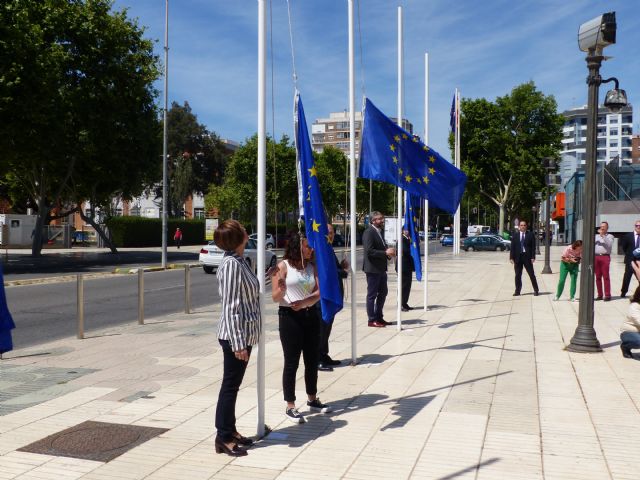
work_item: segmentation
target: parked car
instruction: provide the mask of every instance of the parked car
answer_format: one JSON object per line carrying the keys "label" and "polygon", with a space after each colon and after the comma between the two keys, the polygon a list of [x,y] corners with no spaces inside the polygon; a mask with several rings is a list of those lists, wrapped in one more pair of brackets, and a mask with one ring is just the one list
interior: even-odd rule
{"label": "parked car", "polygon": [[[275,247],[276,243],[274,238],[271,234],[267,233],[266,236],[266,247],[267,249],[271,249]],[[252,233],[254,234],[249,235],[249,238],[257,243],[258,239],[258,237],[257,233]]]}
{"label": "parked car", "polygon": [[[435,231],[429,231],[428,234],[428,238],[429,240],[433,240],[437,239],[437,232]],[[420,239],[423,240],[424,240],[425,236],[425,232],[424,231],[420,231],[419,234]]]}
{"label": "parked car", "polygon": [[510,250],[511,246],[511,241],[500,236],[501,235],[493,234],[484,234],[479,236],[489,236],[494,238],[500,242],[505,245],[506,250]]}
{"label": "parked car", "polygon": [[445,234],[441,237],[440,242],[442,246],[453,246],[453,235],[451,234]]}
{"label": "parked car", "polygon": [[[214,273],[219,266],[224,255],[224,251],[217,247],[213,241],[211,241],[201,248],[199,256],[199,264],[202,265],[204,272],[208,274]],[[255,240],[249,239],[244,252],[244,257],[246,262],[255,272],[257,263],[257,246]],[[277,257],[272,251],[265,250],[265,272],[269,268],[277,264]]]}
{"label": "parked car", "polygon": [[497,250],[506,251],[506,246],[499,239],[493,236],[487,235],[481,235],[477,236],[472,236],[465,239],[462,243],[462,247],[465,251],[474,250],[478,251],[482,250],[499,251]]}

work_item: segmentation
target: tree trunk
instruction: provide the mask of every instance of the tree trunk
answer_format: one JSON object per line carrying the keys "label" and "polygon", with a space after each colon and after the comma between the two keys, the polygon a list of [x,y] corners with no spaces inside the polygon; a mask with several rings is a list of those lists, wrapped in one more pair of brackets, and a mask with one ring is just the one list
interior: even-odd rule
{"label": "tree trunk", "polygon": [[33,232],[32,233],[32,257],[40,257],[43,243],[43,228],[45,225],[45,220],[48,216],[50,210],[45,198],[41,196],[36,201],[38,207],[38,211],[36,219],[36,224]]}
{"label": "tree trunk", "polygon": [[504,231],[505,215],[505,208],[504,204],[499,204],[499,235],[503,236],[502,235]]}
{"label": "tree trunk", "polygon": [[82,209],[79,209],[79,212],[82,219],[84,221],[92,226],[96,232],[104,242],[107,247],[111,250],[111,253],[118,253],[117,249],[111,240],[106,234],[102,227],[94,221],[93,217],[86,216]]}

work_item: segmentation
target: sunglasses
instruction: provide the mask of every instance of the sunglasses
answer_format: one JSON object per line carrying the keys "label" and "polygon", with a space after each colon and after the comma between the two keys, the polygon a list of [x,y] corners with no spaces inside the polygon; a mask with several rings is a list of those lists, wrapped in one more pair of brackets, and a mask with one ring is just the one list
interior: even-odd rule
{"label": "sunglasses", "polygon": [[635,226],[636,228],[640,228],[640,224],[636,224]]}

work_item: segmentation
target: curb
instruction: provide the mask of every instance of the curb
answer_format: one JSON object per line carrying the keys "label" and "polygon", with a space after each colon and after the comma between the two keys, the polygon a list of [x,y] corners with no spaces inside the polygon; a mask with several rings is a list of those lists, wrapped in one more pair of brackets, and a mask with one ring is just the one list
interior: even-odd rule
{"label": "curb", "polygon": [[168,264],[166,269],[161,266],[136,267],[124,268],[115,268],[112,273],[115,274],[137,274],[141,267],[144,272],[153,272],[166,270],[177,269],[184,269],[184,265],[189,265],[189,268],[199,267],[201,265],[198,263],[183,263],[179,264]]}

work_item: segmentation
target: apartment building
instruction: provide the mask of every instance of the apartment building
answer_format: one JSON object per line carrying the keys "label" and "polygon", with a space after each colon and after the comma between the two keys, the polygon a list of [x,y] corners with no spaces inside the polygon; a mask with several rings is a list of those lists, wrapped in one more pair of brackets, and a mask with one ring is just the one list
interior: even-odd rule
{"label": "apartment building", "polygon": [[[632,162],[632,134],[633,114],[632,105],[628,105],[619,112],[613,113],[603,106],[599,107],[597,125],[597,162],[602,163],[608,163],[613,160],[621,166]],[[564,112],[565,121],[563,132],[560,173],[563,185],[570,179],[573,174],[585,164],[586,158],[587,123],[588,110],[586,105],[579,108],[571,109]]]}
{"label": "apartment building", "polygon": [[[342,112],[336,112],[330,113],[328,118],[322,118],[316,119],[312,125],[312,149],[320,154],[326,146],[332,146],[342,151],[348,156],[350,152],[350,121],[349,114],[346,110]],[[360,158],[359,157],[361,132],[362,130],[362,112],[355,112],[355,145],[356,159]],[[404,118],[403,123],[403,128],[413,134],[413,124]],[[393,117],[392,121],[397,121]]]}

